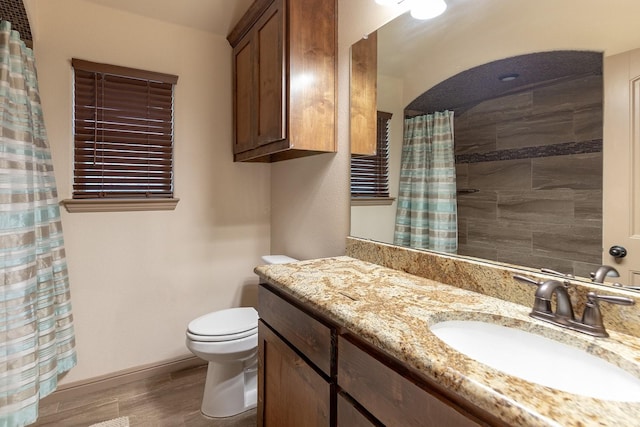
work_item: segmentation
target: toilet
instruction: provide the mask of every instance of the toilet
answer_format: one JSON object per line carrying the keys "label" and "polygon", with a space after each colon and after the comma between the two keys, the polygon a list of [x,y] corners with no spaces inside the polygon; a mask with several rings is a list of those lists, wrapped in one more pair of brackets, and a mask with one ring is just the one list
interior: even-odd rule
{"label": "toilet", "polygon": [[[201,410],[203,415],[212,418],[221,418],[233,416],[256,407],[257,399],[257,358],[258,336],[258,313],[253,307],[241,307],[221,310],[200,316],[189,323],[186,333],[186,346],[195,355],[208,362],[208,367]],[[261,257],[265,264],[276,264],[298,261],[283,255],[269,255]]]}

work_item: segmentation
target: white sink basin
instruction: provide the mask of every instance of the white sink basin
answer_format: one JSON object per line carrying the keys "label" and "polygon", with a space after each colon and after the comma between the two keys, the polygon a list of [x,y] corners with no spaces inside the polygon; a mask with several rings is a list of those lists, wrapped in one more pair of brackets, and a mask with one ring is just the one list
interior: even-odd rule
{"label": "white sink basin", "polygon": [[513,376],[535,383],[574,394],[613,401],[640,402],[640,380],[635,376],[613,364],[574,347],[522,330],[479,321],[446,321],[433,325],[430,329],[437,337],[456,350],[479,362]]}

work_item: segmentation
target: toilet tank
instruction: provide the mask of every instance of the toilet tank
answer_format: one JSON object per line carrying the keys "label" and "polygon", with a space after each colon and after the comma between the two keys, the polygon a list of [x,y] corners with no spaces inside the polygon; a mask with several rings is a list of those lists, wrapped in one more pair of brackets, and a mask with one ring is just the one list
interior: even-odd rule
{"label": "toilet tank", "polygon": [[294,262],[299,261],[299,260],[290,257],[285,255],[263,255],[262,258],[261,256],[262,260],[265,264],[282,264]]}

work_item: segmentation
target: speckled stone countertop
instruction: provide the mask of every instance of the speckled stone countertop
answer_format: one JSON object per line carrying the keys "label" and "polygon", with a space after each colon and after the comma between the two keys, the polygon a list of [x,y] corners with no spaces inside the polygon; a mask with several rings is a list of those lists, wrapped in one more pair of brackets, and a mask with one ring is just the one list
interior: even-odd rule
{"label": "speckled stone countertop", "polygon": [[596,338],[550,325],[530,318],[528,307],[345,256],[277,265],[259,266],[254,270],[264,280],[317,310],[374,346],[411,366],[470,402],[514,426],[640,426],[640,403],[605,401],[555,390],[508,375],[473,360],[449,347],[430,332],[429,326],[445,320],[484,320],[529,331],[578,347],[613,363],[640,377],[640,339],[614,331],[608,339]]}

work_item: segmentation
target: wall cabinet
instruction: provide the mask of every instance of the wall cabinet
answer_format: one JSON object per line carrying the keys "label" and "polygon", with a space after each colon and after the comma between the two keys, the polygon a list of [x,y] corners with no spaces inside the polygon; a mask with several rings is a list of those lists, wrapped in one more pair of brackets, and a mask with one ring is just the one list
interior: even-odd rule
{"label": "wall cabinet", "polygon": [[377,142],[377,32],[373,32],[366,38],[360,40],[351,46],[350,93],[350,131],[351,153],[359,155],[375,155]]}
{"label": "wall cabinet", "polygon": [[233,49],[234,140],[233,149],[235,161],[276,161],[325,152],[336,152],[335,131],[336,102],[337,0],[256,0],[234,28],[227,38]]}
{"label": "wall cabinet", "polygon": [[267,284],[261,284],[258,293],[259,329],[258,396],[258,426],[272,427],[325,426],[355,427],[386,426],[456,427],[501,426],[502,422],[416,373],[402,363],[361,340],[320,313],[315,312],[294,298],[272,288]]}

